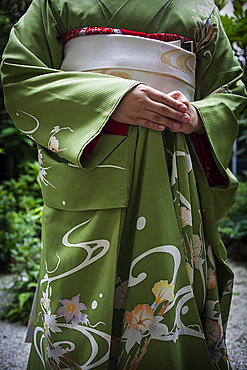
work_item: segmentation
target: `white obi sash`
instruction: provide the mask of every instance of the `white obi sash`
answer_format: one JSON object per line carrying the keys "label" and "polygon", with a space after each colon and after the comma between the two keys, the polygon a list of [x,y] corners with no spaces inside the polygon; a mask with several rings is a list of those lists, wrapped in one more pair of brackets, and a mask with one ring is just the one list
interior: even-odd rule
{"label": "white obi sash", "polygon": [[185,50],[180,47],[180,41],[167,42],[134,36],[110,34],[105,35],[104,34],[79,37],[69,40],[66,44],[64,50],[64,58],[61,66],[61,70],[68,71],[83,71],[106,74],[134,80],[144,83],[165,93],[168,93],[175,90],[180,90],[190,101],[194,101],[195,83],[195,76],[196,58],[194,53]]}

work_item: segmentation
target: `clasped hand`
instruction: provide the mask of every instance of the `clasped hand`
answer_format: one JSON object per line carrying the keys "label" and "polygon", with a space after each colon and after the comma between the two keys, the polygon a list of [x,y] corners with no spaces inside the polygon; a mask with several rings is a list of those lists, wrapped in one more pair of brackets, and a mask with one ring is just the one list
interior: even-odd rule
{"label": "clasped hand", "polygon": [[158,131],[163,131],[168,128],[173,132],[181,132],[185,134],[189,134],[193,132],[204,134],[205,130],[201,119],[196,109],[180,91],[174,91],[166,94],[149,86],[143,84],[139,84],[132,90],[128,94],[124,96],[113,113],[111,117],[118,122],[146,127]]}

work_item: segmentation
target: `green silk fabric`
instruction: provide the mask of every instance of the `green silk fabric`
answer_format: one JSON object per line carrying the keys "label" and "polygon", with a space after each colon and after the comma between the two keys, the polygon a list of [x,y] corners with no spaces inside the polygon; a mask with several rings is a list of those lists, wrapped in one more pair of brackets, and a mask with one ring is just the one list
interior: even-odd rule
{"label": "green silk fabric", "polygon": [[[230,306],[233,275],[226,262],[226,252],[218,231],[218,223],[228,212],[233,203],[237,185],[236,179],[227,168],[233,143],[238,133],[237,116],[246,103],[244,87],[240,80],[242,73],[221,25],[217,8],[210,2],[190,0],[181,4],[178,0],[156,1],[150,6],[150,1],[90,0],[82,1],[34,0],[27,12],[14,27],[4,54],[1,69],[6,106],[17,127],[37,142],[40,168],[39,180],[44,200],[41,260],[33,341],[28,369],[161,369],[229,369],[225,339],[225,330]],[[103,135],[91,154],[82,164],[80,158],[85,146],[99,134],[123,96],[140,82],[116,77],[85,72],[66,72],[59,70],[63,58],[62,35],[72,29],[85,26],[106,26],[146,32],[176,33],[195,40],[197,57],[195,105],[203,121],[214,158],[219,170],[230,181],[228,186],[209,187],[203,170],[189,137],[181,133],[161,132],[130,126],[126,136]]]}

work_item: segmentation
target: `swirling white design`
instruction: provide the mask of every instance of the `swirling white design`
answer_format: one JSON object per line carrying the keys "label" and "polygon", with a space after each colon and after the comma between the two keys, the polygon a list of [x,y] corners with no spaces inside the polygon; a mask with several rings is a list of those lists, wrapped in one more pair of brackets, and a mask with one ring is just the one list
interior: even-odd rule
{"label": "swirling white design", "polygon": [[201,328],[196,324],[197,330],[192,328],[191,325],[185,326],[181,319],[181,314],[184,315],[189,312],[189,307],[184,305],[189,301],[194,298],[193,292],[191,286],[189,285],[181,288],[176,294],[173,301],[170,303],[166,309],[166,313],[168,312],[177,304],[175,311],[175,317],[172,330],[168,333],[160,333],[160,335],[154,338],[163,341],[172,341],[176,342],[180,334],[181,335],[188,335],[197,337],[204,338],[204,334]]}
{"label": "swirling white design", "polygon": [[[111,336],[108,334],[104,332],[95,329],[91,327],[78,325],[78,326],[74,327],[73,329],[78,331],[82,333],[84,336],[88,338],[91,344],[92,351],[90,357],[86,362],[86,363],[80,365],[82,370],[88,370],[96,367],[101,365],[109,359],[110,349],[111,340]],[[99,336],[104,339],[107,343],[108,344],[108,348],[106,352],[103,357],[93,364],[92,363],[92,362],[96,357],[98,353],[98,345],[96,341],[92,335],[89,333],[91,332]],[[69,324],[59,324],[59,327],[67,328],[71,330],[71,325]]]}
{"label": "swirling white design", "polygon": [[195,77],[196,59],[195,55],[193,53],[185,52],[186,51],[180,48],[176,48],[178,49],[165,51],[161,56],[161,62],[178,71],[179,72],[173,72],[175,77],[180,78],[185,81],[188,80],[195,88]]}
{"label": "swirling white design", "polygon": [[180,264],[181,260],[181,256],[179,251],[177,247],[172,245],[168,245],[164,246],[161,246],[153,248],[145,252],[133,260],[130,267],[129,282],[129,287],[132,287],[140,283],[147,278],[147,273],[145,272],[140,273],[135,279],[132,274],[133,270],[136,264],[141,260],[147,256],[154,253],[169,253],[173,256],[174,260],[174,273],[172,281],[173,284],[175,284],[175,281]]}
{"label": "swirling white design", "polygon": [[[92,217],[90,219],[74,227],[65,234],[62,239],[62,244],[67,247],[76,247],[83,248],[87,253],[86,258],[77,266],[68,271],[56,276],[50,277],[49,278],[47,273],[40,282],[41,286],[45,281],[49,283],[56,280],[70,275],[80,270],[93,263],[105,255],[109,249],[110,245],[109,241],[105,239],[101,239],[90,241],[71,244],[69,241],[69,236],[76,230],[84,226],[92,220]],[[97,249],[103,249],[95,255],[94,254]],[[91,245],[96,245],[93,247],[89,246]]]}
{"label": "swirling white design", "polygon": [[98,168],[112,168],[124,170],[129,170],[126,168],[114,165],[99,165],[95,167]]}
{"label": "swirling white design", "polygon": [[176,310],[176,316],[174,324],[174,328],[177,327],[176,331],[175,332],[174,341],[175,343],[179,335],[190,335],[195,337],[204,338],[204,334],[200,327],[197,326],[198,330],[193,329],[188,326],[184,325],[181,319],[181,312],[183,307],[185,303],[191,299],[195,298],[194,297],[192,290],[190,288],[190,292],[189,292],[180,299],[177,305]]}
{"label": "swirling white design", "polygon": [[58,254],[58,252],[56,252],[56,257],[57,255],[58,260],[57,264],[54,270],[50,271],[48,271],[48,268],[47,263],[48,262],[44,261],[46,268],[46,272],[49,273],[53,273],[58,269],[61,259]]}
{"label": "swirling white design", "polygon": [[75,168],[79,168],[80,170],[80,166],[76,165],[72,163],[68,162],[68,166]]}
{"label": "swirling white design", "polygon": [[185,157],[187,167],[187,171],[190,172],[192,169],[192,163],[190,155],[184,151],[175,151],[173,154],[168,148],[167,151],[172,157],[172,168],[171,181],[171,185],[172,187],[175,183],[178,176],[177,161],[177,157],[180,156]]}
{"label": "swirling white design", "polygon": [[42,345],[42,341],[45,337],[45,335],[43,334],[40,339],[40,350],[38,349],[37,340],[36,342],[38,332],[40,332],[44,333],[44,329],[40,327],[36,327],[34,331],[34,344],[36,351],[37,352],[44,367],[45,369],[45,363],[43,357],[44,357],[43,354]]}
{"label": "swirling white design", "polygon": [[[21,110],[17,110],[20,112],[32,118],[33,118],[36,123],[36,126],[31,130],[26,131],[21,129],[18,129],[25,134],[30,135],[36,132],[39,127],[40,123],[38,119],[34,116],[28,113]],[[16,113],[16,116],[19,117],[19,113]]]}

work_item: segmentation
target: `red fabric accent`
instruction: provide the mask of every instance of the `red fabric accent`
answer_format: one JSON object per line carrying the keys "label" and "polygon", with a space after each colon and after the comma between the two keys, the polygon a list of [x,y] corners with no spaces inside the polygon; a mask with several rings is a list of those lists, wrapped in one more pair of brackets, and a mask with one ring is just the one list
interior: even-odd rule
{"label": "red fabric accent", "polygon": [[105,126],[99,135],[92,140],[86,147],[83,152],[80,159],[81,162],[89,156],[95,147],[101,136],[105,134],[109,134],[120,135],[125,136],[127,132],[128,128],[127,124],[117,122],[110,118]]}
{"label": "red fabric accent", "polygon": [[214,160],[212,152],[207,136],[194,133],[193,132],[190,136],[199,159],[210,187],[215,186],[228,186],[229,184],[228,178],[225,178],[220,172]]}
{"label": "red fabric accent", "polygon": [[[230,181],[226,178],[220,173],[216,164],[213,157],[211,148],[208,140],[206,135],[202,135],[194,133],[191,133],[190,137],[192,141],[196,152],[201,164],[210,187],[215,186],[228,186]],[[120,135],[125,136],[128,129],[128,124],[120,123],[110,118],[101,133],[88,144],[84,150],[80,160],[81,162],[89,156],[92,152],[100,138],[105,134],[109,134]]]}
{"label": "red fabric accent", "polygon": [[[175,34],[159,33],[153,33],[147,34],[143,32],[131,31],[123,29],[110,28],[106,27],[84,27],[75,29],[69,31],[63,35],[62,40],[63,45],[64,45],[70,40],[76,37],[77,37],[96,34],[122,34],[142,37],[154,39],[166,42],[178,40],[180,40],[182,45],[187,41],[192,41],[192,40],[183,36]],[[194,52],[195,50],[195,42],[194,44]]]}
{"label": "red fabric accent", "polygon": [[102,132],[88,144],[83,151],[83,152],[80,158],[80,161],[82,164],[83,160],[84,160],[89,156],[95,147],[97,143],[101,136],[103,136],[103,132]]}
{"label": "red fabric accent", "polygon": [[127,132],[128,128],[128,124],[118,122],[110,118],[107,123],[105,127],[106,127],[106,133],[108,134],[112,134],[125,136]]}

